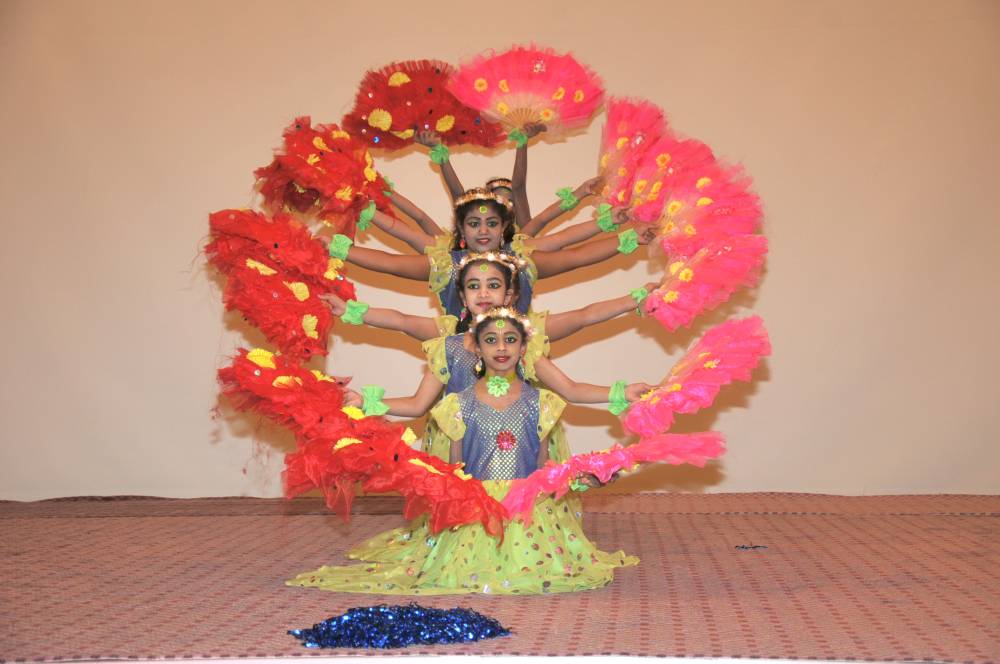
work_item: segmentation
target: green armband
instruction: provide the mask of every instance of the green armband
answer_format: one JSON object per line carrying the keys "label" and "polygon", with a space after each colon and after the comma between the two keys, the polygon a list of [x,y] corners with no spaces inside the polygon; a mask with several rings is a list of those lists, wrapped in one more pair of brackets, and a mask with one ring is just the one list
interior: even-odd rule
{"label": "green armband", "polygon": [[449,149],[443,143],[439,143],[429,151],[429,157],[435,164],[440,165],[449,161],[450,155]]}
{"label": "green armband", "polygon": [[363,403],[362,410],[366,416],[377,415],[375,416],[383,415],[388,412],[389,407],[381,400],[385,393],[385,389],[378,386],[363,386],[362,391]]}
{"label": "green armband", "polygon": [[364,316],[369,309],[369,304],[353,300],[348,300],[346,304],[346,311],[340,316],[340,320],[347,324],[356,325],[362,325],[364,321]]}
{"label": "green armband", "polygon": [[629,229],[618,234],[619,241],[618,252],[624,254],[630,254],[636,250],[638,246],[638,233],[633,229]]}
{"label": "green armband", "polygon": [[338,234],[333,236],[329,245],[329,256],[342,260],[346,259],[350,250],[354,243],[349,237],[341,234]]}
{"label": "green armband", "polygon": [[620,415],[629,405],[625,395],[626,382],[623,380],[619,380],[612,385],[609,391],[609,401],[608,410],[615,415]]}
{"label": "green armband", "polygon": [[357,229],[360,231],[367,231],[370,227],[376,211],[376,205],[374,201],[369,201],[368,205],[360,212],[357,222]]}
{"label": "green armband", "polygon": [[630,291],[629,294],[635,301],[637,306],[636,313],[640,315],[642,314],[642,306],[649,294],[648,290],[644,286]]}
{"label": "green armband", "polygon": [[570,187],[565,187],[557,190],[556,194],[560,200],[560,209],[565,212],[574,209],[579,204],[579,200],[575,195],[573,191]]}
{"label": "green armband", "polygon": [[507,138],[512,141],[516,143],[517,147],[522,147],[526,146],[528,142],[528,138],[526,134],[520,129],[515,129],[508,133]]}
{"label": "green armband", "polygon": [[597,226],[604,232],[614,232],[617,228],[617,227],[613,220],[612,211],[612,206],[607,203],[603,203],[598,206]]}

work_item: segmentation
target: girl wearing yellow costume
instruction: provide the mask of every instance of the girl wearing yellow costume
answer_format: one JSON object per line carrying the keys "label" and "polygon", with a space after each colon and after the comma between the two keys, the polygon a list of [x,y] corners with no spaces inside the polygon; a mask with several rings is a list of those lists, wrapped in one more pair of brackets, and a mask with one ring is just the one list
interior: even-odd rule
{"label": "girl wearing yellow costume", "polygon": [[[424,520],[376,536],[349,552],[349,557],[365,561],[351,566],[327,567],[301,574],[287,584],[341,591],[410,595],[476,593],[521,594],[576,591],[600,587],[612,581],[615,567],[635,565],[638,560],[619,551],[611,554],[600,551],[584,535],[568,501],[543,498],[536,503],[530,528],[519,520],[508,523],[501,542],[487,535],[478,523],[431,534]],[[467,473],[483,481],[492,497],[502,501],[513,479],[525,477],[550,458],[545,442],[566,403],[553,393],[516,378],[516,367],[526,353],[530,335],[530,324],[510,309],[497,309],[478,317],[473,332],[479,378],[464,390],[447,395],[432,411],[432,417],[450,441],[449,456],[451,463],[464,462]],[[611,388],[568,381],[560,386],[577,402],[588,403],[607,401]],[[632,402],[651,386],[637,382],[624,388],[625,397]],[[386,399],[390,415],[405,400]]]}

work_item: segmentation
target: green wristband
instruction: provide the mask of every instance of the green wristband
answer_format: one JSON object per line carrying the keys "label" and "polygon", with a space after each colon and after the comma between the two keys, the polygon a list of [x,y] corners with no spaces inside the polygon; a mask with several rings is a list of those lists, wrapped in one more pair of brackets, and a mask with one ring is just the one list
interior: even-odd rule
{"label": "green wristband", "polygon": [[376,205],[374,201],[369,201],[368,205],[360,212],[357,222],[357,229],[361,231],[367,231],[370,227],[376,211]]}
{"label": "green wristband", "polygon": [[573,479],[569,485],[570,489],[577,492],[581,492],[589,490],[591,487],[588,485],[581,482],[577,479]]}
{"label": "green wristband", "polygon": [[342,260],[346,259],[350,250],[353,245],[353,240],[345,235],[339,234],[333,236],[329,245],[329,256]]}
{"label": "green wristband", "polygon": [[570,187],[565,187],[557,190],[556,194],[560,199],[560,204],[559,206],[562,211],[568,211],[574,209],[579,204],[579,200],[575,195],[573,191]]}
{"label": "green wristband", "polygon": [[619,241],[618,252],[624,254],[630,254],[636,250],[638,246],[638,233],[633,229],[629,229],[618,234]]}
{"label": "green wristband", "polygon": [[395,187],[394,182],[387,177],[383,175],[382,177],[387,189],[383,190],[383,194],[389,198],[395,191]]}
{"label": "green wristband", "polygon": [[644,286],[630,291],[629,294],[635,301],[637,306],[636,313],[640,315],[642,314],[642,306],[649,294],[648,290]]}
{"label": "green wristband", "polygon": [[598,206],[597,226],[604,232],[613,232],[617,229],[617,225],[614,223],[612,213],[612,206],[607,203],[603,203]]}
{"label": "green wristband", "polygon": [[362,325],[364,321],[364,316],[369,309],[369,304],[353,300],[349,300],[346,304],[346,311],[340,316],[340,320],[347,324],[356,325]]}
{"label": "green wristband", "polygon": [[609,401],[608,410],[615,415],[619,415],[628,408],[628,402],[625,396],[626,381],[622,380],[618,380],[612,385],[609,391]]}
{"label": "green wristband", "polygon": [[448,147],[442,143],[439,143],[432,148],[429,153],[429,157],[435,164],[440,165],[449,161],[450,155]]}
{"label": "green wristband", "polygon": [[516,143],[517,147],[522,147],[526,146],[528,142],[528,138],[526,134],[520,129],[515,129],[508,133],[507,138],[512,141]]}
{"label": "green wristband", "polygon": [[385,389],[378,386],[363,386],[362,391],[363,403],[362,410],[366,416],[374,415],[378,416],[386,414],[390,408],[381,400],[385,393]]}

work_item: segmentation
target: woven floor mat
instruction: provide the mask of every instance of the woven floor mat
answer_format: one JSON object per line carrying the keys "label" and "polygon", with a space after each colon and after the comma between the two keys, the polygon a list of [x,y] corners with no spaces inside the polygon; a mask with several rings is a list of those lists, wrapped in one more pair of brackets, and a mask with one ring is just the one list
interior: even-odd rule
{"label": "woven floor mat", "polygon": [[[419,598],[422,604],[439,607],[467,606],[497,618],[514,632],[510,637],[460,646],[418,646],[405,652],[433,654],[607,654],[762,658],[969,662],[1000,661],[1000,600],[996,575],[1000,558],[1000,496],[913,496],[851,497],[792,494],[588,494],[587,532],[604,550],[622,549],[641,558],[641,566],[619,571],[612,586],[588,592],[536,597],[460,596]],[[114,499],[64,499],[30,503],[0,502],[0,661],[123,658],[141,659],[332,655],[351,651],[306,651],[285,630],[307,626],[352,607],[410,600],[285,587],[283,579],[324,564],[337,564],[352,543],[402,523],[393,498],[361,498],[350,524],[327,512],[320,501],[235,498],[179,500],[123,497]]]}

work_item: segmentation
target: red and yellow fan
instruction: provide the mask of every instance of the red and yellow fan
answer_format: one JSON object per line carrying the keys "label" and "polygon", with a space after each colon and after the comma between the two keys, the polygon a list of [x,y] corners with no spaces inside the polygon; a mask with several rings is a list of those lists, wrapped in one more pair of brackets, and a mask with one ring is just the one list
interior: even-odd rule
{"label": "red and yellow fan", "polygon": [[463,104],[446,87],[456,69],[449,64],[434,60],[418,60],[392,63],[379,69],[367,72],[359,87],[353,109],[341,119],[343,128],[366,143],[369,147],[392,151],[401,149],[412,143],[416,130],[429,129],[438,133],[442,142],[448,145],[468,144],[489,147],[495,146],[505,139],[499,124],[483,118],[480,112]]}
{"label": "red and yellow fan", "polygon": [[448,83],[449,89],[459,101],[480,111],[487,120],[501,123],[508,132],[532,123],[546,124],[548,135],[556,135],[586,125],[602,103],[604,92],[603,84],[597,74],[568,54],[558,54],[553,49],[530,46],[514,46],[503,53],[487,52],[462,65]]}
{"label": "red and yellow fan", "polygon": [[334,294],[345,300],[355,298],[354,285],[341,274],[342,261],[330,257],[322,241],[313,237],[308,230],[288,215],[277,215],[273,220],[260,213],[246,210],[223,210],[210,215],[211,239],[205,250],[211,264],[227,277],[223,298],[226,308],[238,311],[286,355],[302,359],[327,353],[328,336],[334,321],[329,308],[318,296],[324,294]]}
{"label": "red and yellow fan", "polygon": [[380,210],[392,215],[390,204],[385,192],[389,187],[374,167],[374,163],[366,145],[335,125],[312,125],[309,116],[298,117],[284,132],[283,148],[277,152],[270,165],[255,170],[258,187],[264,198],[264,208],[270,212],[298,213],[308,218],[317,218],[332,226],[336,232],[353,237],[358,217],[372,202]]}
{"label": "red and yellow fan", "polygon": [[446,463],[436,457],[412,449],[407,443],[413,433],[378,416],[366,416],[357,408],[343,408],[343,388],[340,382],[318,371],[304,369],[291,358],[261,349],[241,350],[231,365],[219,370],[219,379],[224,393],[238,409],[256,412],[288,427],[296,437],[297,451],[286,455],[284,476],[285,494],[289,498],[316,489],[322,491],[330,508],[349,518],[351,502],[358,482],[366,492],[399,492],[404,498],[406,519],[426,513],[432,532],[478,521],[490,535],[501,536],[505,510],[486,491],[482,483],[462,472],[460,465]]}
{"label": "red and yellow fan", "polygon": [[631,206],[633,182],[650,145],[658,141],[667,131],[667,124],[662,109],[649,101],[613,98],[608,103],[605,125],[602,134],[598,171],[605,183],[600,197],[614,207]]}

